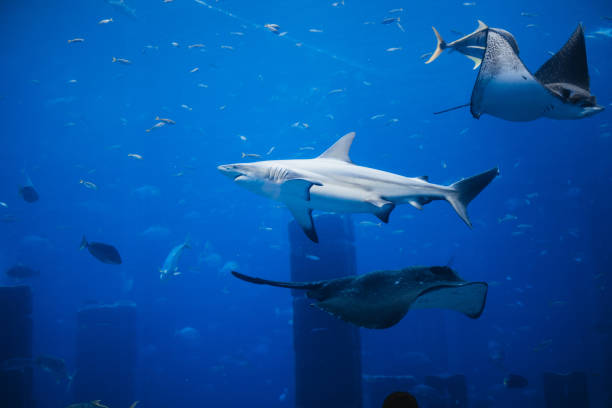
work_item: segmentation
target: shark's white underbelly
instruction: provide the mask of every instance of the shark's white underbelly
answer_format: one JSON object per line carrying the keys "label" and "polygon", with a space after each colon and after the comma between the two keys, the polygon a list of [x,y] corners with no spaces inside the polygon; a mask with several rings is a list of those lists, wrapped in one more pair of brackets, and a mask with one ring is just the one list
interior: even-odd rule
{"label": "shark's white underbelly", "polygon": [[311,209],[325,211],[343,213],[370,213],[375,211],[377,207],[371,202],[379,198],[368,192],[360,189],[350,188],[338,186],[319,186],[313,185],[310,190],[310,200],[304,203]]}

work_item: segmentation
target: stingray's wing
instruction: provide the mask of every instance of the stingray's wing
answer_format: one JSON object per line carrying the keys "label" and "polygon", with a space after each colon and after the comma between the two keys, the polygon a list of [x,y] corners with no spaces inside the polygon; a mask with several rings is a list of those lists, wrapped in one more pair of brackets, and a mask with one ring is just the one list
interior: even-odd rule
{"label": "stingray's wing", "polygon": [[472,92],[470,109],[473,116],[478,119],[484,112],[507,120],[518,121],[532,120],[542,115],[547,106],[551,103],[552,95],[528,70],[506,38],[494,30],[488,30],[486,48],[477,79]]}
{"label": "stingray's wing", "polygon": [[[393,326],[403,319],[407,312],[411,309],[434,308],[454,310],[473,318],[478,318],[484,309],[487,290],[487,284],[483,282],[466,282],[456,276],[435,276],[433,281],[423,282],[410,278],[410,273],[405,274],[385,275],[375,272],[355,279],[354,283],[331,293],[313,305],[343,320],[362,327],[374,329],[385,329]],[[364,283],[363,279],[370,280]]]}
{"label": "stingray's wing", "polygon": [[582,26],[580,23],[571,36],[562,48],[554,55],[533,75],[543,84],[560,83],[567,83],[572,84],[588,91],[590,90],[590,84],[587,61],[585,40]]}
{"label": "stingray's wing", "polygon": [[454,310],[473,318],[478,318],[482,313],[485,306],[488,287],[487,283],[483,282],[469,282],[464,284],[454,285],[441,285],[430,288],[422,293],[411,306],[412,309],[419,309],[430,308]]}
{"label": "stingray's wing", "polygon": [[380,293],[381,298],[373,301],[369,301],[360,296],[353,293],[341,292],[337,292],[321,301],[314,303],[316,307],[346,322],[370,329],[385,329],[393,326],[401,321],[410,308],[410,301],[400,298],[394,299],[386,293]]}

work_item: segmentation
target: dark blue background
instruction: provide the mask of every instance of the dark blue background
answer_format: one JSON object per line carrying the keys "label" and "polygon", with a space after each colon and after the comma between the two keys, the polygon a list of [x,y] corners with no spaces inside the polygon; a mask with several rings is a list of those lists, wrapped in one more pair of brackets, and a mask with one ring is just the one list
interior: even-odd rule
{"label": "dark blue background", "polygon": [[[477,1],[474,7],[460,2],[348,1],[338,8],[329,1],[273,2],[220,1],[211,9],[192,1],[129,1],[138,16],[133,20],[101,0],[76,2],[46,1],[5,2],[0,3],[0,122],[3,126],[0,153],[0,200],[8,204],[0,213],[15,215],[16,222],[0,224],[0,266],[3,270],[20,261],[41,270],[41,277],[33,280],[35,337],[34,352],[60,356],[74,368],[75,314],[82,303],[132,300],[139,305],[142,379],[138,394],[144,407],[183,406],[187,404],[289,406],[293,403],[293,363],[289,291],[246,285],[228,276],[228,268],[273,279],[288,278],[287,209],[240,188],[217,172],[216,165],[241,161],[241,152],[264,154],[274,146],[270,159],[313,157],[348,131],[358,132],[351,155],[356,163],[409,176],[428,175],[433,183],[447,184],[498,165],[502,174],[469,206],[474,229],[469,231],[446,202],[434,202],[420,212],[409,206],[398,207],[383,227],[362,225],[361,221],[379,222],[373,216],[355,215],[359,271],[450,263],[467,280],[486,280],[490,285],[487,307],[478,321],[444,311],[415,311],[389,331],[362,331],[365,374],[410,374],[402,365],[414,351],[428,354],[433,372],[466,373],[472,396],[492,396],[503,405],[521,393],[539,393],[541,371],[587,370],[592,390],[600,399],[606,375],[602,356],[610,353],[609,199],[612,185],[610,107],[611,38],[587,37],[592,91],[607,111],[586,120],[509,123],[486,115],[475,121],[466,109],[434,117],[431,112],[467,102],[476,76],[469,59],[448,52],[428,66],[419,57],[434,48],[433,24],[448,41],[476,29],[476,18],[515,34],[523,60],[533,72],[566,41],[578,22],[583,22],[587,34],[611,26],[612,7],[605,1]],[[121,266],[104,265],[77,248],[83,233],[91,240],[115,244],[125,261]],[[171,282],[160,282],[158,272],[168,251],[190,234],[193,246],[181,259],[182,276]],[[39,407],[58,407],[75,401],[47,375],[36,374]],[[531,387],[513,394],[500,389],[503,376],[511,370],[530,379]],[[33,205],[23,202],[17,194],[26,168],[42,199]],[[187,349],[174,333],[187,325],[201,332],[200,345]],[[500,344],[505,352],[504,370],[490,362],[489,342]],[[401,7],[402,32],[397,26],[379,24],[390,9]],[[448,360],[439,362],[431,345],[446,339]],[[178,122],[147,133],[157,115]],[[277,37],[261,26],[276,22],[288,36]],[[141,194],[135,189],[154,185],[160,194]],[[100,190],[86,190],[79,179],[94,182]],[[128,58],[133,65],[112,64],[112,57]],[[153,225],[168,229],[157,234],[142,233]],[[126,157],[129,152],[143,155],[142,162]],[[296,121],[309,123],[308,129],[291,127]],[[85,43],[66,43],[74,37],[85,37]],[[515,215],[517,220],[498,222],[507,214]],[[550,346],[535,352],[541,342],[550,340]],[[96,23],[111,16],[114,21],[104,26]],[[186,47],[197,42],[207,45],[204,49]],[[278,401],[285,388],[289,390],[286,401]],[[537,13],[537,17],[520,16],[522,11]]]}

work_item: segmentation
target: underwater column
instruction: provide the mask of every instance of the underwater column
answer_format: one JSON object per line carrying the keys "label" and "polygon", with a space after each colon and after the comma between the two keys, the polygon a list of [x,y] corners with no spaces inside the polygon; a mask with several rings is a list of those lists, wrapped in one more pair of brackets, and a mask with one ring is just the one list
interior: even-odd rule
{"label": "underwater column", "polygon": [[[362,407],[361,343],[359,329],[311,306],[312,300],[307,299],[303,290],[292,290],[293,298],[293,322],[295,361],[295,404],[296,408]],[[290,222],[289,226],[291,281],[303,282],[337,278],[356,274],[356,255],[354,243],[354,231],[351,217],[326,214],[319,216],[314,220],[320,240],[318,244],[310,241],[295,221]]]}
{"label": "underwater column", "polygon": [[32,396],[32,367],[25,364],[18,364],[19,361],[32,360],[32,294],[29,286],[18,286],[10,287],[0,287],[0,325],[2,332],[0,339],[0,407],[21,408],[30,408],[35,406]]}
{"label": "underwater column", "polygon": [[118,304],[88,306],[78,311],[77,320],[77,347],[76,364],[77,370],[73,385],[74,399],[78,402],[101,400],[109,407],[129,407],[134,401],[135,372],[137,361],[137,306],[132,303],[116,303]]}

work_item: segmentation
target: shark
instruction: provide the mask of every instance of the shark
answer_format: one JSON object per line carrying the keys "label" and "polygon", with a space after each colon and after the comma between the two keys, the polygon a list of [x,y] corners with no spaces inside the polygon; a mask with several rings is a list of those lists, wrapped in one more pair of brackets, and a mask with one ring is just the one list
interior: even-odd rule
{"label": "shark", "polygon": [[474,118],[478,119],[484,113],[509,121],[529,121],[544,117],[555,119],[579,119],[592,116],[604,110],[602,106],[597,105],[595,96],[590,93],[590,86],[584,32],[580,23],[564,46],[546,62],[533,75],[527,68],[510,42],[496,31],[487,30],[486,46],[479,72],[472,93],[469,105]]}
{"label": "shark", "polygon": [[449,43],[446,43],[435,27],[431,26],[436,37],[437,43],[436,48],[429,59],[424,64],[429,64],[438,58],[445,49],[449,49],[452,51],[458,51],[469,59],[474,63],[473,70],[477,69],[481,64],[486,49],[487,41],[487,33],[491,31],[495,32],[504,38],[513,49],[518,56],[519,50],[518,45],[513,35],[508,31],[498,28],[490,28],[482,21],[478,19],[478,26],[475,31]]}
{"label": "shark", "polygon": [[134,9],[129,6],[128,5],[125,1],[126,0],[105,0],[106,3],[110,5],[116,10],[129,17],[133,19],[137,19],[136,13]]}
{"label": "shark", "polygon": [[411,178],[392,173],[354,164],[349,157],[349,152],[355,136],[355,132],[350,132],[342,137],[319,156],[313,159],[274,160],[220,165],[218,170],[237,184],[250,191],[285,204],[305,233],[312,241],[319,242],[312,216],[313,210],[341,213],[372,213],[383,222],[388,223],[391,212],[398,204],[409,204],[418,209],[435,200],[445,200],[449,202],[461,219],[471,228],[472,225],[467,212],[467,205],[500,173],[497,167],[447,186],[430,183],[427,176]]}

